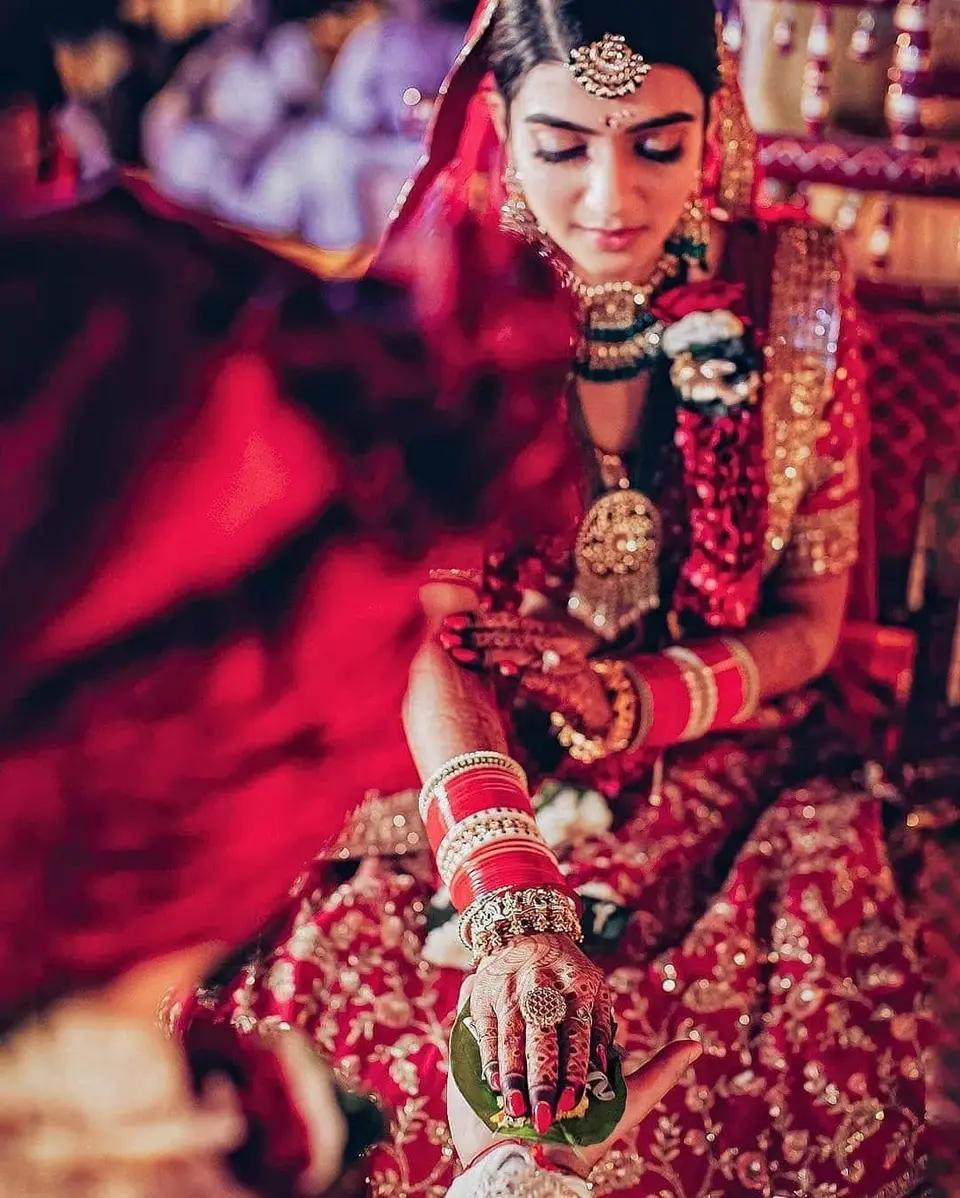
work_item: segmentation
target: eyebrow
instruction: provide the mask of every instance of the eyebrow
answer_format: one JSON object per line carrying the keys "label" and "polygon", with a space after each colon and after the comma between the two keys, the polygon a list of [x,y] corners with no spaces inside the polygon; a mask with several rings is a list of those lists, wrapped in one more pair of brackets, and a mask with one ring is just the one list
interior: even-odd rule
{"label": "eyebrow", "polygon": [[[650,131],[676,124],[693,122],[695,118],[691,113],[679,111],[634,124],[622,132],[629,134]],[[536,113],[525,118],[525,123],[542,125],[587,136],[594,136],[600,134],[601,130],[593,129],[543,113]]]}

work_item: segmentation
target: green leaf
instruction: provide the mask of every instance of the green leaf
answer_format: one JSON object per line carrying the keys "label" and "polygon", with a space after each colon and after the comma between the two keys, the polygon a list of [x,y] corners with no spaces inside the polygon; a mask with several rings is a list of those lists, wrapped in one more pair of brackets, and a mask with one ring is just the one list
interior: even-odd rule
{"label": "green leaf", "polygon": [[509,1125],[499,1128],[495,1120],[502,1110],[501,1101],[482,1076],[479,1045],[466,1023],[469,1012],[468,1004],[461,1011],[452,1032],[450,1044],[450,1069],[458,1087],[469,1105],[486,1126],[515,1138],[564,1144],[575,1147],[602,1143],[610,1137],[623,1116],[626,1103],[626,1089],[619,1058],[612,1052],[608,1074],[615,1097],[604,1103],[591,1095],[588,1111],[580,1118],[557,1121],[546,1135],[541,1137],[527,1120],[521,1126]]}

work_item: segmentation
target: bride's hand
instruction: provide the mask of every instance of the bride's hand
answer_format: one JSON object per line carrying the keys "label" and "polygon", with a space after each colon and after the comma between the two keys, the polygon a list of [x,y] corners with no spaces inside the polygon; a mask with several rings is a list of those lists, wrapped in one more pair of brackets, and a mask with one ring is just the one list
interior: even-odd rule
{"label": "bride's hand", "polygon": [[[608,1139],[601,1144],[581,1147],[575,1151],[559,1145],[545,1145],[546,1154],[558,1165],[585,1177],[620,1138],[630,1132],[680,1080],[702,1052],[697,1042],[680,1040],[667,1045],[631,1074],[625,1076],[627,1100],[623,1117]],[[474,1113],[458,1088],[452,1073],[448,1076],[447,1093],[448,1120],[453,1141],[462,1164],[467,1165],[504,1136],[499,1136]],[[475,986],[475,978],[468,978],[461,991],[460,1007],[472,996]]]}
{"label": "bride's hand", "polygon": [[[566,935],[535,934],[522,937],[479,963],[471,996],[471,1014],[477,1034],[484,1077],[494,1090],[503,1094],[505,1111],[512,1116],[529,1115],[540,1133],[549,1129],[557,1114],[574,1110],[582,1101],[590,1071],[597,1067],[606,1073],[613,1034],[611,998],[603,974]],[[557,1025],[537,1026],[525,1019],[521,1009],[532,991],[541,987],[561,994],[566,1004],[566,1017]]]}
{"label": "bride's hand", "polygon": [[590,734],[601,733],[609,726],[612,714],[605,687],[590,665],[589,656],[599,645],[596,636],[583,626],[565,618],[541,619],[507,613],[462,613],[446,617],[441,626],[440,642],[455,661],[469,668],[499,672],[507,677],[518,677],[521,692],[526,698],[547,711],[558,710],[571,717]]}

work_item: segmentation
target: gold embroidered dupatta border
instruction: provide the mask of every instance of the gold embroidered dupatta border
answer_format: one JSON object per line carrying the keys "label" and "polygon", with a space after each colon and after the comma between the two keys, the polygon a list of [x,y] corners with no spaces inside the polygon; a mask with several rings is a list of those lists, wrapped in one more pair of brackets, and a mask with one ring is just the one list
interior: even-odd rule
{"label": "gold embroidered dupatta border", "polygon": [[841,273],[836,239],[830,230],[816,225],[786,225],[779,231],[774,260],[771,305],[763,395],[765,448],[769,488],[769,512],[764,569],[769,573],[779,562],[787,546],[799,504],[808,488],[815,482],[816,464],[815,450],[827,404],[832,394],[837,358],[841,314],[840,283]]}

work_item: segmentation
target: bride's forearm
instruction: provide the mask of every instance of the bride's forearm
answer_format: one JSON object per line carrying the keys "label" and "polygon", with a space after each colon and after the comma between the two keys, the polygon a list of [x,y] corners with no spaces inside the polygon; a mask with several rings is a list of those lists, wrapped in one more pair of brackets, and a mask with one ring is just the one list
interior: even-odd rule
{"label": "bride's forearm", "polygon": [[462,668],[442,649],[437,637],[438,626],[445,616],[468,610],[477,602],[472,593],[454,586],[436,585],[425,589],[423,599],[429,622],[427,636],[413,663],[403,711],[404,727],[411,752],[421,777],[426,779],[445,762],[463,753],[481,749],[505,752],[507,742],[491,683],[482,675]]}
{"label": "bride's forearm", "polygon": [[463,753],[481,749],[506,752],[506,739],[491,685],[483,676],[469,672],[455,664],[431,635],[414,660],[404,705],[403,718],[408,743],[419,773],[424,780],[445,762]]}
{"label": "bride's forearm", "polygon": [[664,748],[679,742],[695,741],[709,733],[727,731],[749,719],[758,703],[801,687],[824,672],[833,657],[840,634],[848,586],[846,576],[783,587],[777,596],[779,609],[736,637],[718,635],[675,645],[658,654],[642,655],[632,660],[639,699],[635,742]]}

